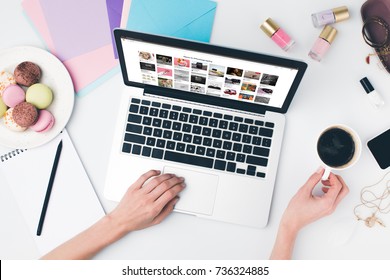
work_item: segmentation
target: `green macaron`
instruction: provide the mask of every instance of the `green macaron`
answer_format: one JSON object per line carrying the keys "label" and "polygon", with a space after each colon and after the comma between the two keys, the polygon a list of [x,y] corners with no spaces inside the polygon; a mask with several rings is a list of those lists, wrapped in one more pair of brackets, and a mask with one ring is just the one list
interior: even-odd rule
{"label": "green macaron", "polygon": [[52,103],[53,99],[53,95],[52,91],[49,87],[45,85],[40,83],[37,83],[29,87],[26,93],[26,101],[30,103],[39,109],[45,109]]}

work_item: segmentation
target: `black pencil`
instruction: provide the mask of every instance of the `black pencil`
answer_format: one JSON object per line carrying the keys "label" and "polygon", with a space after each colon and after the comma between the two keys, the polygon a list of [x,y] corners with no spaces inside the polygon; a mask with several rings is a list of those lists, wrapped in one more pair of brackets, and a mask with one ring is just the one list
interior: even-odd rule
{"label": "black pencil", "polygon": [[45,197],[41,213],[37,230],[37,236],[40,236],[41,234],[44,222],[47,209],[49,202],[52,189],[59,161],[62,149],[62,139],[58,145],[54,161],[52,168],[50,177]]}

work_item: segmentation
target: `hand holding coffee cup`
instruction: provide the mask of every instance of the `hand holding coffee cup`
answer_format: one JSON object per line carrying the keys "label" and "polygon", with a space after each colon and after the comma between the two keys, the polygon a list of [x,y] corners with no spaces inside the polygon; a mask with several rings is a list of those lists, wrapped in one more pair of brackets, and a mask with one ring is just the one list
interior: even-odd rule
{"label": "hand holding coffee cup", "polygon": [[320,159],[325,166],[325,171],[321,180],[327,180],[332,169],[343,170],[353,165],[359,159],[361,152],[361,142],[359,137],[355,131],[347,126],[339,124],[333,125],[325,129],[320,135],[317,142],[317,152]]}

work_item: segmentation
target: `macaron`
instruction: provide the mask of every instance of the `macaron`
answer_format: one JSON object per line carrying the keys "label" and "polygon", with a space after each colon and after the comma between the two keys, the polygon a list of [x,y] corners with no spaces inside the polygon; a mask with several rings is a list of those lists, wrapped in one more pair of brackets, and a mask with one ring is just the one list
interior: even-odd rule
{"label": "macaron", "polygon": [[37,121],[38,115],[38,111],[35,106],[27,102],[22,102],[14,107],[14,109],[12,113],[12,117],[13,119],[16,123],[17,124],[22,127],[28,127],[32,125]]}
{"label": "macaron", "polygon": [[7,110],[8,109],[6,105],[3,101],[1,97],[0,98],[0,120],[5,114],[5,113]]}
{"label": "macaron", "polygon": [[34,125],[30,126],[30,129],[40,133],[49,131],[53,126],[55,122],[54,116],[48,111],[46,110],[40,110],[37,122]]}
{"label": "macaron", "polygon": [[9,85],[4,91],[2,97],[3,101],[8,107],[12,107],[12,108],[21,103],[25,101],[25,93],[23,89],[20,86],[16,85]]}
{"label": "macaron", "polygon": [[15,79],[13,75],[3,70],[3,71],[0,72],[0,96],[2,96],[3,92],[5,89],[5,88],[9,86],[9,85],[16,84],[16,83]]}
{"label": "macaron", "polygon": [[9,108],[6,112],[4,116],[4,123],[6,127],[13,131],[17,132],[21,132],[26,130],[27,129],[26,127],[22,127],[15,122],[12,116],[14,108]]}
{"label": "macaron", "polygon": [[25,61],[17,65],[17,66],[14,71],[14,76],[17,84],[28,87],[36,83],[38,83],[41,77],[41,71],[40,67],[36,64],[32,62],[26,61]]}
{"label": "macaron", "polygon": [[26,101],[32,104],[39,109],[45,109],[52,103],[53,99],[53,94],[51,90],[48,86],[45,85],[40,83],[36,83],[28,88],[26,94]]}

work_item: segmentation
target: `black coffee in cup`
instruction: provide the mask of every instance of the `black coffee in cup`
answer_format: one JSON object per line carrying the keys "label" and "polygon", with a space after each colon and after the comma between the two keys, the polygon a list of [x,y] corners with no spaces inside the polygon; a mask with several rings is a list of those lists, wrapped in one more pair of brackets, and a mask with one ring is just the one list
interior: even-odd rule
{"label": "black coffee in cup", "polygon": [[347,131],[338,127],[332,127],[322,133],[318,140],[317,145],[317,151],[320,158],[327,166],[337,168],[343,167],[347,165],[353,159],[355,152],[355,142],[351,134]]}

